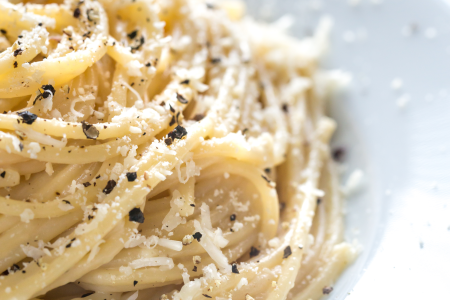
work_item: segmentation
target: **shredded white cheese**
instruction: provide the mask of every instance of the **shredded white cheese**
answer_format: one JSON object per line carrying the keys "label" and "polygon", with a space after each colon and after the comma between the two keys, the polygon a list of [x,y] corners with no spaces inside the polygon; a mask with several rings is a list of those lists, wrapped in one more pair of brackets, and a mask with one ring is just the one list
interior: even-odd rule
{"label": "shredded white cheese", "polygon": [[29,223],[29,221],[34,219],[34,212],[30,209],[26,208],[20,215],[21,221],[27,223]]}
{"label": "shredded white cheese", "polygon": [[183,247],[183,246],[182,242],[178,241],[171,240],[163,238],[160,238],[158,242],[158,245],[175,251],[181,251]]}
{"label": "shredded white cheese", "polygon": [[179,211],[183,206],[184,202],[183,198],[178,190],[174,190],[172,200],[170,201],[170,205],[171,209],[165,217],[162,222],[162,230],[171,231],[175,229],[178,225],[187,223],[186,222],[186,218],[180,216],[180,212]]}
{"label": "shredded white cheese", "polygon": [[173,269],[174,265],[172,258],[164,257],[153,257],[151,258],[141,258],[133,261],[128,265],[133,269],[137,269],[147,267],[153,267],[157,266],[164,267],[164,266],[168,268],[169,269]]}

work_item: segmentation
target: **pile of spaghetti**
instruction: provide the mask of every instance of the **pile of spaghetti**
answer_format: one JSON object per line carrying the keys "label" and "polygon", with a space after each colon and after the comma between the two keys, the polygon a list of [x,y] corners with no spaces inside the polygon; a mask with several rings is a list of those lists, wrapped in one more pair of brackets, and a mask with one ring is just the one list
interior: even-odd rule
{"label": "pile of spaghetti", "polygon": [[354,256],[353,248],[342,241],[342,213],[339,187],[333,164],[330,160],[328,142],[336,124],[324,114],[325,99],[336,83],[336,76],[317,69],[317,61],[325,49],[329,22],[323,22],[315,36],[299,41],[284,34],[279,26],[257,24],[242,16],[244,7],[238,2],[205,2],[193,0],[68,0],[63,3],[14,3],[0,0],[0,280],[0,299],[84,299],[103,300],[168,299],[181,300],[204,299],[316,299],[331,292],[334,280]]}

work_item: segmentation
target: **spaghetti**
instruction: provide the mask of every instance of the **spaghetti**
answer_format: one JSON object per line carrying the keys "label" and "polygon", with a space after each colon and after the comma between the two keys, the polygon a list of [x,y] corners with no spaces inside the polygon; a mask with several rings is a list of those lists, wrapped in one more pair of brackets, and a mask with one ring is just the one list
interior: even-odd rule
{"label": "spaghetti", "polygon": [[326,72],[317,70],[317,60],[325,49],[329,22],[324,21],[313,37],[299,41],[289,37],[276,28],[258,24],[242,17],[243,6],[237,2],[206,3],[193,0],[86,0],[47,4],[0,0],[0,104],[0,212],[0,299],[129,299],[163,299],[186,300],[210,298],[221,299],[315,299],[332,291],[331,284],[354,256],[354,249],[343,241],[340,191],[327,144],[336,124],[324,114],[324,101],[333,84]]}

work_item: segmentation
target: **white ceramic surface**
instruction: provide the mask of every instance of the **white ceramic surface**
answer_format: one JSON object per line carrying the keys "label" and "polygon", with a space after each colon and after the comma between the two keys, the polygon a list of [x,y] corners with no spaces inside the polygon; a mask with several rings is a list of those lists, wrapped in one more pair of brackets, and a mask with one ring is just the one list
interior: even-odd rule
{"label": "white ceramic surface", "polygon": [[[348,170],[359,168],[365,171],[364,189],[347,200],[346,233],[348,239],[357,238],[364,250],[355,263],[340,278],[328,299],[367,300],[378,299],[450,299],[450,1],[439,0],[266,0],[249,0],[249,13],[260,19],[273,20],[288,12],[297,19],[290,33],[300,38],[313,29],[321,15],[330,14],[336,22],[331,37],[331,51],[323,66],[342,69],[352,73],[354,80],[348,92],[335,99],[331,106],[331,115],[338,120],[339,128],[333,144],[348,148]],[[403,87],[396,90],[391,87],[394,78],[403,80]],[[407,101],[404,107],[399,107],[398,103]]]}

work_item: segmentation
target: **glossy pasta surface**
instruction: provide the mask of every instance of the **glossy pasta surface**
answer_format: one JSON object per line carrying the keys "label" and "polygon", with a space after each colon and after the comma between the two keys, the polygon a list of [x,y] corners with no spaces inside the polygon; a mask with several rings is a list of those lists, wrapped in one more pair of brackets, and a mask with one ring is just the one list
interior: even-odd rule
{"label": "glossy pasta surface", "polygon": [[335,167],[330,160],[328,143],[336,125],[324,112],[326,99],[337,83],[335,74],[317,69],[318,60],[327,48],[328,19],[323,21],[314,36],[301,40],[287,36],[280,26],[259,24],[244,16],[245,5],[236,1],[207,2],[192,0],[89,0],[48,3],[44,1],[21,2],[0,0],[0,201],[0,299],[81,299],[104,300],[168,299],[181,300],[206,299],[317,299],[330,292],[337,277],[355,255],[355,249],[342,240],[342,203]]}

